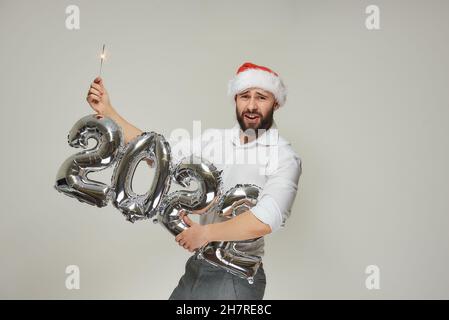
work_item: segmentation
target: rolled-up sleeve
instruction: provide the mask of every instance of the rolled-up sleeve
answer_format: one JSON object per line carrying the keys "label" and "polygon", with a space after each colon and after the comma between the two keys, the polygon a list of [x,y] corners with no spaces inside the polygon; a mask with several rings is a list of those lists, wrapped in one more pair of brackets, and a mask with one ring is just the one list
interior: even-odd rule
{"label": "rolled-up sleeve", "polygon": [[299,179],[302,172],[302,160],[296,153],[292,152],[281,160],[278,167],[273,173],[269,175],[267,180],[258,199],[257,204],[249,210],[260,220],[271,227],[272,233],[284,227],[287,219],[291,215],[291,210],[297,194]]}

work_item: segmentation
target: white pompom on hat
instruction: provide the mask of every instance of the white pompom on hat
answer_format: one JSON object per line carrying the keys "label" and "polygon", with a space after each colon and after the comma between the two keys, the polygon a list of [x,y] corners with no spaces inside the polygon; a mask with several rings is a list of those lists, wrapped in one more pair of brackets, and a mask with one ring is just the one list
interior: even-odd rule
{"label": "white pompom on hat", "polygon": [[284,105],[287,97],[287,89],[283,82],[277,73],[266,67],[257,65],[250,62],[246,62],[239,67],[235,76],[229,81],[228,88],[228,95],[234,98],[236,94],[250,88],[259,88],[271,92],[274,96],[279,106],[280,107]]}

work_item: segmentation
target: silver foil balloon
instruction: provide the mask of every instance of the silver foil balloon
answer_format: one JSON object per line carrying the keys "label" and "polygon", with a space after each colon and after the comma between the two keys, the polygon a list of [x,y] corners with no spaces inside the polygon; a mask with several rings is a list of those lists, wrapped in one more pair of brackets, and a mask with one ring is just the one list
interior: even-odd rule
{"label": "silver foil balloon", "polygon": [[[146,132],[129,142],[121,158],[116,167],[112,178],[113,196],[113,205],[123,213],[129,222],[131,222],[152,217],[157,213],[157,209],[170,186],[170,172],[171,154],[169,144],[162,135],[152,132]],[[132,189],[132,182],[135,171],[138,165],[141,160],[148,160],[152,168],[155,168],[155,175],[150,187],[149,191],[142,195],[136,194]]]}
{"label": "silver foil balloon", "polygon": [[[68,196],[78,199],[79,201],[100,207],[106,206],[109,200],[110,187],[103,183],[88,179],[87,175],[91,172],[99,171],[109,167],[118,159],[123,142],[123,135],[120,128],[112,119],[98,115],[88,115],[76,122],[70,131],[68,137],[68,142],[71,147],[86,149],[66,159],[58,170],[56,178],[55,189]],[[88,140],[92,138],[98,143],[93,147],[88,149]]]}
{"label": "silver foil balloon", "polygon": [[176,183],[184,187],[189,187],[192,181],[196,182],[197,186],[196,190],[181,190],[175,191],[167,195],[162,204],[159,211],[156,222],[160,223],[170,232],[175,236],[188,228],[181,216],[183,210],[187,215],[193,211],[197,214],[206,214],[213,210],[221,195],[222,189],[222,185],[221,172],[211,163],[196,156],[191,156],[183,159],[175,166],[172,176]]}
{"label": "silver foil balloon", "polygon": [[[222,241],[212,242],[197,251],[198,258],[202,258],[211,264],[224,269],[233,274],[248,280],[249,283],[253,283],[254,277],[258,270],[262,261],[261,257],[247,254],[245,251],[252,246],[258,246],[264,237],[258,237],[258,238],[241,241]],[[218,205],[219,211],[219,216],[225,218],[230,219],[248,210],[256,204],[261,190],[258,186],[250,184],[238,184],[223,195]]]}

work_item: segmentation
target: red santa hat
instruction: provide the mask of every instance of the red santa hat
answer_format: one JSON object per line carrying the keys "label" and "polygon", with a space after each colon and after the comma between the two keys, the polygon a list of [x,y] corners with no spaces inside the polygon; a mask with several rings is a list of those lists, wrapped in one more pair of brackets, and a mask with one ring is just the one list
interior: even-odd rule
{"label": "red santa hat", "polygon": [[247,89],[256,87],[271,92],[274,96],[280,107],[285,104],[287,93],[286,87],[277,73],[266,67],[257,65],[250,62],[246,62],[238,68],[236,75],[229,81],[228,88],[228,95],[234,98],[235,95]]}

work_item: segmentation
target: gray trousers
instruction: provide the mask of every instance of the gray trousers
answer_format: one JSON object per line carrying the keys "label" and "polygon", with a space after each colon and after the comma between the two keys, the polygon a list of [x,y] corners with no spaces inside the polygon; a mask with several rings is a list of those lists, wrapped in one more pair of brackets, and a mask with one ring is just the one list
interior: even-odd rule
{"label": "gray trousers", "polygon": [[172,293],[168,300],[262,300],[264,295],[266,284],[266,278],[262,263],[255,276],[253,284],[249,284],[247,280],[234,275],[201,259],[196,259],[196,255],[192,255],[187,261],[185,268],[185,273],[181,278],[177,286]]}

